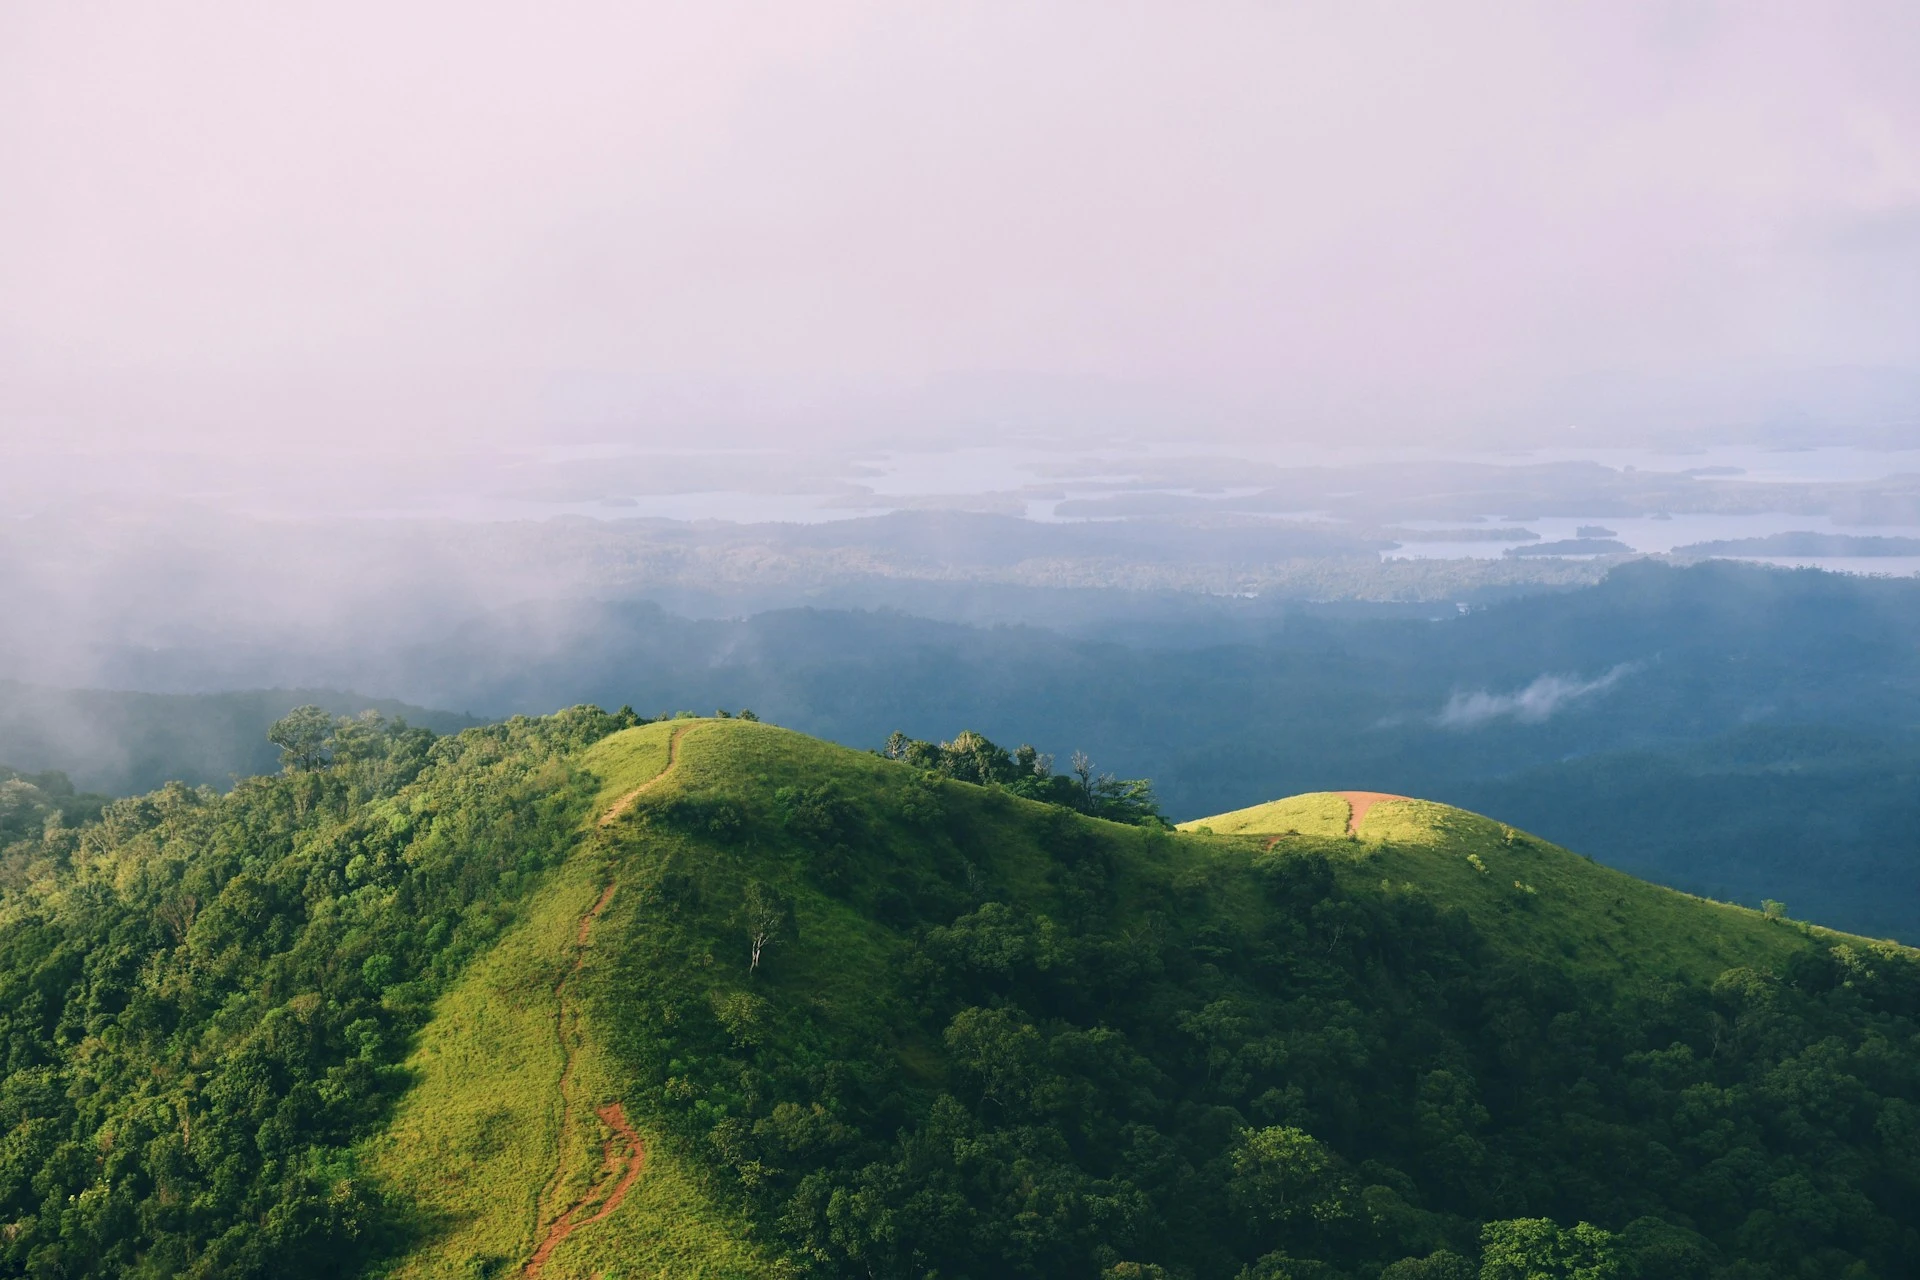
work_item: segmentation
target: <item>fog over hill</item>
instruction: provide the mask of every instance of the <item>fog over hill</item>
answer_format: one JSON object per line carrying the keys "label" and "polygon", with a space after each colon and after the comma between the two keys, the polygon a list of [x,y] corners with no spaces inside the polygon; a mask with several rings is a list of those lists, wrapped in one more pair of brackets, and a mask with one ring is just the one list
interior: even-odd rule
{"label": "fog over hill", "polygon": [[56,689],[0,680],[0,762],[30,763],[34,771],[59,770],[83,790],[122,796],[151,790],[170,780],[227,789],[238,778],[277,770],[280,750],[267,740],[268,728],[295,706],[316,705],[335,715],[356,715],[370,711],[446,734],[478,722],[474,718],[336,690],[298,688],[184,695],[93,689]]}

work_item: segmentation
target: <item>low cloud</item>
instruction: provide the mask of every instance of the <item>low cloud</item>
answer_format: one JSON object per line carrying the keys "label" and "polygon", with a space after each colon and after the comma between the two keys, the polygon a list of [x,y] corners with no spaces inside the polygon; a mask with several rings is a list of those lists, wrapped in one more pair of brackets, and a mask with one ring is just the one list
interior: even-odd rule
{"label": "low cloud", "polygon": [[1603,692],[1636,669],[1639,664],[1623,662],[1593,680],[1583,680],[1575,676],[1543,674],[1521,689],[1506,693],[1495,693],[1484,690],[1454,694],[1436,718],[1436,723],[1447,728],[1472,729],[1503,717],[1521,723],[1540,723],[1572,704]]}

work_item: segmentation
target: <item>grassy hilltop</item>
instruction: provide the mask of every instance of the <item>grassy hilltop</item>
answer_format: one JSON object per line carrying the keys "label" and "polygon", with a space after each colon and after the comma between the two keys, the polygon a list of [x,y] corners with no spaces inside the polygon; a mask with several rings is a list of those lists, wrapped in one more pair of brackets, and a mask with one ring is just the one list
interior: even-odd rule
{"label": "grassy hilltop", "polygon": [[646,724],[582,708],[445,737],[351,727],[308,767],[244,783],[229,797],[177,788],[110,806],[101,822],[9,848],[0,917],[0,1000],[9,1070],[0,1097],[0,1269],[30,1275],[716,1277],[1450,1278],[1898,1276],[1920,1265],[1920,974],[1916,953],[1652,887],[1491,820],[1439,805],[1360,793],[1301,796],[1174,829],[1109,822],[750,721],[689,719]]}

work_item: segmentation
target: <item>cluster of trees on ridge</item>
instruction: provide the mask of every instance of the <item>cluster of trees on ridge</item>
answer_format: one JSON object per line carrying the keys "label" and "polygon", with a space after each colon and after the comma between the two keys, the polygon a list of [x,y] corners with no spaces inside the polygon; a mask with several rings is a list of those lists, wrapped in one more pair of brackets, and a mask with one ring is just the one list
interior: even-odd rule
{"label": "cluster of trees on ridge", "polygon": [[[632,887],[601,935],[621,948],[589,1004],[628,1080],[627,1101],[803,1275],[1114,1280],[1890,1280],[1920,1267],[1920,963],[1903,948],[1808,942],[1775,971],[1744,968],[1623,988],[1550,955],[1516,957],[1452,903],[1343,870],[1343,841],[1192,860],[1156,825],[1129,831],[1084,822],[1067,806],[1036,816],[919,759],[878,781],[822,753],[787,787],[737,772],[692,793],[657,792],[609,832],[582,827],[597,782],[579,767],[582,749],[639,718],[586,707],[440,737],[378,718],[283,721],[284,774],[245,780],[228,795],[176,786],[11,838],[0,910],[0,1273],[45,1277],[321,1277],[375,1268],[421,1231],[400,1189],[367,1184],[349,1156],[408,1083],[399,1065],[438,993],[513,920],[517,902],[583,840],[602,841]],[[861,970],[841,939],[884,937],[886,965]]]}
{"label": "cluster of trees on ridge", "polygon": [[1150,779],[1119,779],[1110,773],[1098,772],[1085,752],[1073,752],[1066,775],[1053,772],[1053,757],[1025,744],[1010,752],[972,730],[964,730],[951,741],[937,743],[913,739],[898,730],[891,734],[881,750],[885,757],[962,782],[999,787],[1022,797],[1059,805],[1091,816],[1136,825],[1169,826],[1158,805]]}

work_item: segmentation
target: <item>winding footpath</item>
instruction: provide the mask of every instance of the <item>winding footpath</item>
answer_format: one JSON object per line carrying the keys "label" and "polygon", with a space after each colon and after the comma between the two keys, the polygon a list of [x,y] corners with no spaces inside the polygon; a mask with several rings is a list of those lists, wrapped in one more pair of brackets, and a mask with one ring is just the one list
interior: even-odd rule
{"label": "winding footpath", "polygon": [[[598,1118],[609,1132],[601,1147],[601,1166],[585,1192],[556,1212],[553,1207],[566,1177],[566,1154],[576,1121],[575,1075],[578,1013],[569,999],[571,984],[583,968],[591,930],[616,893],[617,883],[610,880],[593,905],[580,917],[574,937],[575,961],[554,987],[556,1032],[563,1054],[563,1068],[558,1085],[563,1111],[555,1169],[540,1197],[540,1220],[546,1224],[545,1234],[520,1273],[525,1280],[535,1280],[559,1245],[576,1230],[606,1218],[623,1202],[645,1164],[645,1148],[618,1101],[596,1108]],[[606,828],[671,771],[676,763],[680,740],[693,725],[677,727],[668,740],[666,764],[660,772],[616,801],[599,820],[598,826]]]}

